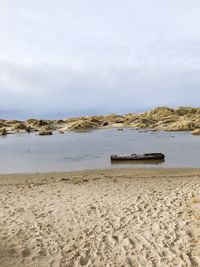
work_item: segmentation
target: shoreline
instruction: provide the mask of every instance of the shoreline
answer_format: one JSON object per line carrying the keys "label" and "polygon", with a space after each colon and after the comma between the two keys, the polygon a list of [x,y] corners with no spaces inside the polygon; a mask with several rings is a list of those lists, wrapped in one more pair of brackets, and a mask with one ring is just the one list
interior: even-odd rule
{"label": "shoreline", "polygon": [[7,184],[14,184],[16,180],[17,181],[20,180],[26,183],[27,179],[33,182],[39,182],[44,177],[48,180],[52,180],[59,181],[60,178],[67,177],[85,176],[92,175],[100,175],[103,173],[112,174],[114,175],[120,173],[127,173],[136,175],[139,174],[145,174],[149,175],[153,173],[159,175],[159,174],[163,175],[186,173],[190,174],[191,173],[199,173],[200,175],[200,168],[194,167],[185,168],[181,167],[167,167],[163,168],[159,167],[154,168],[150,167],[142,168],[141,167],[135,168],[131,168],[124,167],[120,168],[110,168],[90,169],[86,169],[70,171],[41,172],[25,173],[0,173],[0,185]]}

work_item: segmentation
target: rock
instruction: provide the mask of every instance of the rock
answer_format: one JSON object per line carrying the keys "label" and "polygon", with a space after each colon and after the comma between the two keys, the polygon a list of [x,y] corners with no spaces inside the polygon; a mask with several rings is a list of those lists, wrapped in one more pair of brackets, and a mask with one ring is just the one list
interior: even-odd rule
{"label": "rock", "polygon": [[38,133],[38,135],[43,136],[51,135],[54,134],[50,131],[42,131]]}
{"label": "rock", "polygon": [[166,107],[160,107],[156,108],[151,111],[146,113],[146,115],[160,117],[164,117],[171,116],[176,114],[176,111],[174,109]]}
{"label": "rock", "polygon": [[9,126],[10,125],[5,125],[7,124],[3,122],[0,122],[0,128]]}
{"label": "rock", "polygon": [[180,107],[176,109],[176,112],[179,114],[177,115],[185,116],[183,115],[194,114],[199,113],[200,109],[200,108],[185,107]]}
{"label": "rock", "polygon": [[28,127],[23,123],[16,123],[15,125],[14,123],[13,130],[19,131],[17,130],[27,130]]}
{"label": "rock", "polygon": [[131,126],[138,129],[150,128],[154,127],[154,126],[156,122],[156,120],[151,117],[148,116],[146,117],[143,115],[139,116],[133,116],[132,118],[128,119],[126,123]]}
{"label": "rock", "polygon": [[29,132],[33,131],[31,127],[27,127],[26,130],[27,133],[31,133]]}
{"label": "rock", "polygon": [[61,124],[65,123],[65,121],[63,120],[56,120],[58,121],[53,121],[54,123]]}
{"label": "rock", "polygon": [[48,122],[44,121],[44,120],[30,119],[25,122],[28,124],[30,124],[34,126],[40,126],[38,127],[43,126],[49,125],[48,124]]}
{"label": "rock", "polygon": [[16,120],[11,120],[7,121],[7,125],[8,123],[10,125],[24,123],[22,121]]}
{"label": "rock", "polygon": [[37,125],[40,126],[45,126],[49,124],[45,121],[43,120],[38,120]]}
{"label": "rock", "polygon": [[121,115],[109,114],[110,115],[105,115],[103,119],[103,120],[108,122],[111,123],[119,123],[119,121],[123,121],[124,122],[126,118],[125,117]]}
{"label": "rock", "polygon": [[149,127],[145,124],[143,123],[134,123],[136,124],[132,124],[130,125],[136,129],[145,129]]}
{"label": "rock", "polygon": [[7,131],[4,127],[3,129],[0,129],[0,135],[4,136],[7,135]]}
{"label": "rock", "polygon": [[137,129],[149,129],[161,131],[192,131],[196,129],[200,128],[200,109],[194,108],[182,107],[177,109],[173,109],[166,107],[160,107],[152,110],[153,111],[146,112],[139,114],[133,115],[135,114],[130,114],[126,115],[126,124]]}
{"label": "rock", "polygon": [[43,126],[39,128],[41,132],[42,131],[51,131],[56,130],[56,127],[52,125],[45,125],[47,126]]}
{"label": "rock", "polygon": [[37,124],[37,120],[35,119],[29,119],[25,122],[28,124],[31,124],[36,125]]}
{"label": "rock", "polygon": [[156,123],[161,125],[162,124],[168,124],[176,122],[180,119],[179,118],[177,115],[171,115],[173,116],[165,117],[160,121],[159,121]]}
{"label": "rock", "polygon": [[177,122],[176,122],[170,125],[167,130],[172,131],[191,131],[195,129],[196,127],[195,128],[195,123],[191,121],[179,121]]}
{"label": "rock", "polygon": [[89,118],[90,121],[99,125],[103,124],[102,123],[102,120],[97,118],[98,117],[95,117],[91,116],[93,117]]}
{"label": "rock", "polygon": [[125,119],[116,119],[114,123],[124,123],[125,121]]}
{"label": "rock", "polygon": [[200,128],[200,108],[184,107],[180,107],[176,109],[165,107],[159,107],[150,111],[138,114],[129,113],[123,116],[122,115],[110,114],[102,116],[89,116],[83,117],[71,118],[60,120],[44,120],[30,119],[26,121],[10,120],[0,120],[0,128],[4,128],[10,133],[14,131],[24,131],[31,132],[29,131],[47,132],[51,132],[55,130],[59,131],[72,130],[91,130],[96,129],[100,127],[110,125],[114,127],[124,128],[125,126],[132,127],[135,129],[149,129],[159,131],[193,131]]}
{"label": "rock", "polygon": [[83,130],[94,129],[98,128],[99,125],[97,124],[99,123],[93,122],[90,120],[80,120],[78,121],[77,121],[73,123],[70,124],[68,128],[68,130]]}
{"label": "rock", "polygon": [[200,135],[200,129],[195,129],[197,130],[192,131],[192,135]]}

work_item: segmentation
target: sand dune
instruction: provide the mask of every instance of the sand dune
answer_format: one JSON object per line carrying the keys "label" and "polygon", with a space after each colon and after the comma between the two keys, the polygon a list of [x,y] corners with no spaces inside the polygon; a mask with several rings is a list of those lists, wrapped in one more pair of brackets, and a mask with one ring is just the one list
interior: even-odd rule
{"label": "sand dune", "polygon": [[200,266],[200,246],[199,242],[200,230],[200,170],[110,170],[88,171],[72,173],[24,175],[8,175],[0,176],[1,209],[0,214],[0,267],[15,266],[26,267],[31,266],[38,267],[101,266],[156,266],[160,267],[181,266]]}

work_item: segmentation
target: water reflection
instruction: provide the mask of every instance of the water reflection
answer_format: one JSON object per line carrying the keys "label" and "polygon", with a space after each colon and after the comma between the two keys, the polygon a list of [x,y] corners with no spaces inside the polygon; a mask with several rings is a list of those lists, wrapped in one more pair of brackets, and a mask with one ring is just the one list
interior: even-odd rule
{"label": "water reflection", "polygon": [[160,159],[158,160],[120,160],[112,161],[111,159],[111,164],[114,165],[128,164],[133,165],[162,165],[165,161],[165,159]]}

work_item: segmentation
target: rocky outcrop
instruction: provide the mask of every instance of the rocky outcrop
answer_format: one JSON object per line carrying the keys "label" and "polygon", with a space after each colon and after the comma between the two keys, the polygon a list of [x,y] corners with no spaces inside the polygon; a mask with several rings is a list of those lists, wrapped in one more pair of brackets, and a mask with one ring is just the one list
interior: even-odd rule
{"label": "rocky outcrop", "polygon": [[70,125],[69,123],[68,130],[88,130],[95,129],[99,127],[99,123],[97,122],[95,122],[91,120],[85,119],[87,120],[82,119],[84,120],[79,120],[71,123]]}
{"label": "rocky outcrop", "polygon": [[200,127],[200,116],[199,109],[196,108],[182,107],[176,109],[172,109],[167,107],[160,107],[151,111],[143,113],[137,115],[131,114],[126,115],[128,124],[137,129],[145,129],[147,128],[152,130],[163,131],[192,131]]}
{"label": "rocky outcrop", "polygon": [[200,108],[184,107],[180,107],[176,109],[177,114],[181,116],[188,115],[200,115]]}
{"label": "rocky outcrop", "polygon": [[117,123],[125,123],[126,118],[124,117],[126,116],[117,115],[113,114],[110,114],[103,116],[103,120],[108,122],[112,124]]}
{"label": "rocky outcrop", "polygon": [[40,127],[43,126],[48,125],[48,122],[44,120],[43,120],[30,119],[26,121],[26,123],[31,125]]}
{"label": "rocky outcrop", "polygon": [[180,107],[176,109],[165,107],[159,107],[150,111],[138,114],[130,113],[123,115],[110,114],[106,115],[98,116],[88,116],[82,117],[70,118],[59,120],[44,120],[30,119],[26,121],[10,120],[0,120],[0,129],[5,128],[7,133],[18,132],[25,132],[36,131],[40,133],[45,133],[51,132],[55,130],[63,132],[64,131],[77,131],[92,130],[97,129],[102,127],[106,128],[113,127],[118,128],[129,127],[134,128],[139,130],[148,129],[155,131],[194,131],[194,134],[196,134],[200,128],[200,108],[184,107]]}
{"label": "rocky outcrop", "polygon": [[7,130],[5,128],[1,128],[3,129],[0,129],[0,135],[4,136],[7,135]]}
{"label": "rocky outcrop", "polygon": [[159,107],[157,108],[156,108],[151,111],[144,113],[145,116],[155,117],[159,119],[165,117],[173,116],[177,114],[176,111],[176,110],[166,107]]}
{"label": "rocky outcrop", "polygon": [[24,123],[18,123],[14,124],[14,126],[12,128],[13,131],[25,131],[30,132],[31,131],[31,127],[28,126]]}
{"label": "rocky outcrop", "polygon": [[42,131],[37,134],[41,136],[46,136],[54,134],[50,131]]}
{"label": "rocky outcrop", "polygon": [[200,129],[195,129],[197,130],[192,131],[192,135],[200,135]]}

